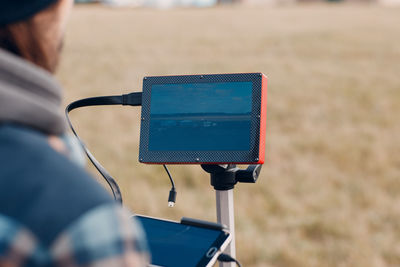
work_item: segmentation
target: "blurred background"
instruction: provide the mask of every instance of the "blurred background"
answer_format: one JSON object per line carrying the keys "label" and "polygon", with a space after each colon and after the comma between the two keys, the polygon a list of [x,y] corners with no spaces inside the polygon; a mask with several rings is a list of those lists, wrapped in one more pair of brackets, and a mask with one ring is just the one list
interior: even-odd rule
{"label": "blurred background", "polygon": [[[105,0],[100,3],[76,4],[69,26],[62,63],[57,76],[65,88],[65,104],[79,98],[142,91],[142,77],[149,75],[262,72],[269,77],[268,90],[266,161],[257,184],[239,184],[235,190],[235,209],[238,259],[247,267],[282,266],[400,266],[400,0],[344,0],[340,1],[284,0],[157,0]],[[167,208],[167,201],[170,184],[162,166],[138,164],[138,156],[140,107],[96,107],[74,111],[71,116],[78,132],[91,150],[120,183],[126,205],[138,214],[176,220],[183,216],[216,221],[215,196],[207,174],[198,166],[170,166],[171,172],[177,185],[178,195],[176,208]],[[92,169],[93,174],[101,181],[98,174]]]}

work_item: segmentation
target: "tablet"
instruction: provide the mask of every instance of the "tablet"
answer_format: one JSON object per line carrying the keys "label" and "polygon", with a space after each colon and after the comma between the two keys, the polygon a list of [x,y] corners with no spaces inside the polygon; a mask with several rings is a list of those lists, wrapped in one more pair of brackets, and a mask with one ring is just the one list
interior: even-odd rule
{"label": "tablet", "polygon": [[139,161],[144,163],[163,164],[223,164],[227,163],[246,164],[260,164],[264,163],[267,77],[261,73],[246,73],[244,74],[220,74],[202,75],[145,77],[143,82],[142,113],[140,140]]}
{"label": "tablet", "polygon": [[179,267],[198,267],[213,266],[221,252],[225,250],[231,239],[230,235],[220,224],[205,222],[193,219],[183,218],[181,223],[136,215],[137,220],[141,223],[145,231],[150,250],[152,260],[150,266]]}

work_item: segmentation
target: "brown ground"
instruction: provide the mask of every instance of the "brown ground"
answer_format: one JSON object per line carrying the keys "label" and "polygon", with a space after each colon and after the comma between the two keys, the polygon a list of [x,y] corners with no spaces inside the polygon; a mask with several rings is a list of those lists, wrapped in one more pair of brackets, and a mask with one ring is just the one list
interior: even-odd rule
{"label": "brown ground", "polygon": [[[246,72],[263,72],[269,76],[266,162],[259,182],[255,185],[239,185],[235,191],[238,259],[247,267],[276,266],[400,266],[400,18],[400,9],[389,9],[372,6],[345,6],[337,5],[246,8],[233,7],[199,10],[120,10],[91,5],[77,7],[72,16],[62,65],[58,76],[65,88],[67,102],[82,97],[107,94],[117,94],[141,90],[141,79],[146,75]],[[137,213],[177,220],[182,216],[215,220],[215,198],[207,176],[196,166],[171,166],[178,189],[178,201],[175,209],[166,208],[169,182],[162,167],[137,164],[140,108],[105,107],[87,109],[74,112],[72,118],[80,134],[98,158],[120,182],[127,205]]]}

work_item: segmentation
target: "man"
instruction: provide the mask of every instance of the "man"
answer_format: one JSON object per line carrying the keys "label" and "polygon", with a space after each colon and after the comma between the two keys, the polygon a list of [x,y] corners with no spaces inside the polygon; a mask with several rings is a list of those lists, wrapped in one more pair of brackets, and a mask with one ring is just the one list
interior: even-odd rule
{"label": "man", "polygon": [[66,23],[74,0],[1,0],[0,5],[0,266],[145,266],[148,259],[141,230],[131,218],[129,213],[112,199],[110,195],[75,162],[72,151],[64,141],[65,122],[60,111],[61,89],[52,76],[58,62]]}

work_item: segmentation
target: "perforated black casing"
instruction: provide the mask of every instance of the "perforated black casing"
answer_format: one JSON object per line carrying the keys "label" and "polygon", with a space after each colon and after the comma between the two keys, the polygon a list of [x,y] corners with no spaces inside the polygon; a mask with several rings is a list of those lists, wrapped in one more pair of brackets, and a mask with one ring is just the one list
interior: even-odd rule
{"label": "perforated black casing", "polygon": [[[201,164],[208,163],[212,164],[237,163],[248,164],[260,162],[260,126],[262,93],[262,82],[264,77],[262,73],[245,73],[241,74],[221,74],[199,75],[171,76],[160,76],[144,77],[143,82],[142,109],[141,122],[140,142],[139,161],[143,163],[158,164]],[[252,82],[252,107],[250,137],[250,150],[246,151],[149,151],[149,142],[151,95],[152,86],[157,84],[176,84],[199,83],[217,83],[219,82]]]}

